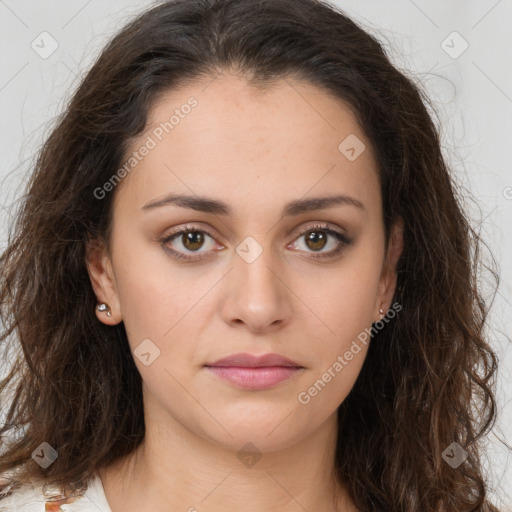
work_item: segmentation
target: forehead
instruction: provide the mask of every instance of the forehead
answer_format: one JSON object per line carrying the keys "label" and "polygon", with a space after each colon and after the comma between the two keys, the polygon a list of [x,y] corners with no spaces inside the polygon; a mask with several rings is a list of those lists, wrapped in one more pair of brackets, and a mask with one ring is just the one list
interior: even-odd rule
{"label": "forehead", "polygon": [[206,77],[191,84],[162,94],[149,111],[145,131],[131,144],[130,153],[146,145],[151,148],[123,181],[121,189],[127,187],[131,203],[139,205],[166,193],[175,192],[228,198],[237,195],[233,208],[248,206],[252,200],[257,207],[259,200],[284,202],[309,194],[315,195],[329,193],[335,188],[338,192],[358,196],[360,200],[373,201],[379,192],[377,170],[371,146],[358,124],[355,116],[347,104],[313,85],[297,79],[283,78],[264,88],[254,88],[238,76],[224,73],[216,77]]}

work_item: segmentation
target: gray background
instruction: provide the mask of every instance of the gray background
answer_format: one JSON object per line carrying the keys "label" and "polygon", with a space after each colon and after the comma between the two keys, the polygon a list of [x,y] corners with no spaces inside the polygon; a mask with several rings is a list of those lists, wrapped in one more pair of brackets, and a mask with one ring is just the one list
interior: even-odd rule
{"label": "gray background", "polygon": [[[505,510],[512,510],[512,456],[498,440],[512,443],[512,350],[505,336],[512,334],[512,243],[510,238],[512,215],[512,175],[509,152],[512,139],[512,34],[512,0],[435,1],[417,0],[340,0],[335,3],[382,41],[398,67],[420,82],[432,100],[440,123],[445,155],[459,183],[475,196],[478,206],[468,202],[467,207],[475,221],[483,221],[481,234],[492,249],[501,267],[501,282],[491,314],[489,337],[501,363],[497,387],[499,411],[498,423],[489,437],[484,462],[489,473],[494,494]],[[0,0],[0,251],[5,245],[15,203],[22,195],[23,179],[29,171],[35,154],[50,130],[52,119],[64,108],[65,102],[104,44],[126,21],[152,3],[144,0]],[[59,46],[48,57],[53,44]]]}

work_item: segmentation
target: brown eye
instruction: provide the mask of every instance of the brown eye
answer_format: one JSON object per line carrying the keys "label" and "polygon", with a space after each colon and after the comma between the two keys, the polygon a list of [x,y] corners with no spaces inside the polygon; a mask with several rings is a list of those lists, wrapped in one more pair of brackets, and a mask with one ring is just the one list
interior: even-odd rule
{"label": "brown eye", "polygon": [[182,239],[181,240],[184,247],[188,250],[192,251],[196,251],[201,248],[204,243],[204,235],[199,231],[192,231],[190,232],[186,232],[181,235]]}
{"label": "brown eye", "polygon": [[185,228],[175,232],[171,235],[161,240],[163,246],[165,251],[175,258],[190,261],[194,260],[197,261],[212,255],[212,249],[222,246],[216,242],[213,236],[206,231],[190,227]]}
{"label": "brown eye", "polygon": [[328,237],[325,232],[316,230],[310,232],[306,234],[306,245],[311,249],[315,251],[321,250],[326,246]]}
{"label": "brown eye", "polygon": [[[291,248],[298,249],[302,252],[309,253],[309,258],[314,259],[324,259],[333,258],[339,255],[352,241],[346,235],[326,226],[320,225],[307,226],[293,244]],[[323,250],[330,246],[332,250]]]}

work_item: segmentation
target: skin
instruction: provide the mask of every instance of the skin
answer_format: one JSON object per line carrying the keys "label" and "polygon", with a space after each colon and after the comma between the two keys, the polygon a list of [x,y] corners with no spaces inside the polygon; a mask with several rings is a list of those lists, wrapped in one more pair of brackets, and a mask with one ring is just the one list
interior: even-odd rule
{"label": "skin", "polygon": [[[305,406],[296,399],[347,351],[359,334],[380,318],[379,309],[389,310],[396,285],[396,264],[403,247],[402,223],[394,225],[387,254],[385,246],[382,206],[377,168],[369,142],[345,103],[307,83],[286,78],[263,90],[254,90],[238,75],[225,72],[215,79],[209,78],[167,93],[150,110],[148,128],[131,146],[137,150],[154,128],[194,95],[198,103],[119,184],[115,192],[111,252],[96,242],[89,245],[87,263],[91,282],[99,302],[109,303],[113,316],[97,311],[98,320],[111,326],[124,321],[132,351],[147,338],[161,351],[148,367],[134,357],[143,380],[146,435],[141,447],[117,464],[99,471],[112,512],[150,510],[247,511],[356,510],[343,485],[335,482],[332,476],[337,429],[336,411],[353,387],[367,352],[367,345]],[[275,351],[305,367],[289,379],[262,391],[243,390],[214,376],[203,365],[239,351],[259,355]],[[172,204],[144,211],[142,207],[171,193],[210,197],[227,203],[233,210],[232,216],[201,212]],[[364,204],[364,210],[347,203],[283,218],[282,209],[289,201],[338,194],[350,195]],[[338,255],[315,261],[314,254],[332,254],[340,242],[331,234],[324,245],[308,242],[307,229],[319,221],[353,240]],[[202,244],[186,245],[181,235],[166,244],[159,241],[175,229],[187,226],[210,231]],[[353,162],[346,158],[337,147],[350,134],[355,134],[367,147]],[[260,245],[262,253],[250,264],[235,251],[248,235]],[[245,465],[236,455],[250,441],[262,457],[252,466]],[[207,257],[197,262],[177,261],[165,249],[166,245],[191,256],[201,253]]]}

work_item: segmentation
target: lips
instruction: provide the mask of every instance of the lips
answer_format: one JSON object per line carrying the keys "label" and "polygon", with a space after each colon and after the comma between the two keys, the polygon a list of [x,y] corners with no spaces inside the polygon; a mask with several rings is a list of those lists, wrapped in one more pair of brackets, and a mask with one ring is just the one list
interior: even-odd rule
{"label": "lips", "polygon": [[228,356],[211,363],[208,363],[204,366],[211,367],[239,367],[250,368],[273,367],[289,367],[302,368],[302,366],[296,362],[279,354],[271,353],[260,356],[256,356],[246,353],[240,353]]}
{"label": "lips", "polygon": [[302,371],[305,368],[292,360],[278,354],[266,354],[262,356],[256,356],[249,354],[243,353],[241,354],[235,354],[204,365],[208,372],[238,388],[242,388],[250,391],[265,390],[291,378]]}

